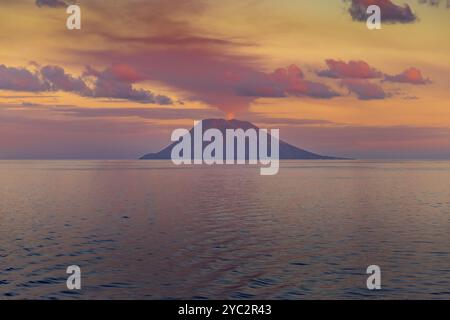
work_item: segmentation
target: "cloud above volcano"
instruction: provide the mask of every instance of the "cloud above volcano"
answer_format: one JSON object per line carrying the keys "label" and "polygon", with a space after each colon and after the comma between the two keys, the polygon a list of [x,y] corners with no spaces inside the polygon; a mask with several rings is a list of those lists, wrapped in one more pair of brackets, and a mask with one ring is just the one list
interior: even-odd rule
{"label": "cloud above volcano", "polygon": [[307,97],[323,99],[329,99],[340,95],[327,85],[317,82],[306,80],[303,72],[297,65],[292,65],[286,68],[280,68],[269,74],[261,73],[255,73],[247,76],[237,81],[237,93],[243,96],[260,97],[270,97],[275,98],[291,96],[302,97],[302,96]]}
{"label": "cloud above volcano", "polygon": [[318,75],[324,77],[343,79],[349,78],[368,79],[378,78],[382,77],[382,73],[369,65],[368,63],[360,60],[358,61],[352,61],[346,62],[339,60],[328,59],[326,62],[328,69],[322,70],[317,72]]}

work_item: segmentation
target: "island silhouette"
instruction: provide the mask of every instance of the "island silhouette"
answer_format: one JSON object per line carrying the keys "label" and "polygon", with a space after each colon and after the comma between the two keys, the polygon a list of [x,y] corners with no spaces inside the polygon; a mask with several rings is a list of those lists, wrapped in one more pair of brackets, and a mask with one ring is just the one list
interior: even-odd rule
{"label": "island silhouette", "polygon": [[[285,142],[280,139],[279,144],[279,159],[282,160],[345,160],[345,158],[315,154],[315,153],[304,150]],[[209,129],[218,129],[225,136],[227,129],[235,130],[240,129],[246,130],[250,129],[261,130],[257,126],[247,121],[243,121],[234,119],[230,120],[220,119],[207,119],[202,121],[203,127],[203,132]],[[150,153],[146,154],[139,159],[143,160],[170,160],[171,158],[172,150],[178,142],[174,142],[157,153]],[[192,136],[194,128],[189,131]],[[209,142],[204,142],[203,149],[208,143]],[[246,155],[248,155],[248,150],[246,150]],[[224,144],[224,150],[227,148]]]}

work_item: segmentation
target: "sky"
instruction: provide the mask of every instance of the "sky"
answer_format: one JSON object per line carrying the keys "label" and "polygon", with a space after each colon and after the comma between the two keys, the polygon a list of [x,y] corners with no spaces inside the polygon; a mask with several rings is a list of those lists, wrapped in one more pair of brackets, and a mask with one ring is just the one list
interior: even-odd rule
{"label": "sky", "polygon": [[[209,118],[234,118],[250,121],[263,128],[279,128],[281,139],[310,151],[327,155],[365,159],[450,159],[450,2],[434,0],[230,0],[224,1],[202,0],[1,0],[0,16],[0,159],[134,159],[149,152],[155,152],[169,143],[172,129],[192,127],[193,121]],[[365,9],[371,4],[379,4],[382,14],[382,30],[367,29]],[[68,30],[66,7],[74,2],[81,7],[81,30]]]}

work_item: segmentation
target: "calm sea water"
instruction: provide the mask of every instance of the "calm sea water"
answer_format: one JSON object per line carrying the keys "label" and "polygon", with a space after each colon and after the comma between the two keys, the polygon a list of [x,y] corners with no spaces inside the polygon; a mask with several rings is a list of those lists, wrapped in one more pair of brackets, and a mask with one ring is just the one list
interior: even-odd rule
{"label": "calm sea water", "polygon": [[[270,177],[259,175],[259,169],[254,167],[175,167],[169,162],[111,161],[0,161],[0,299],[38,298],[43,299],[179,299],[183,298],[238,299],[378,299],[403,298],[450,299],[450,162],[283,161],[279,175]],[[375,292],[366,289],[366,268],[374,263],[382,268],[382,290]],[[66,267],[75,264],[82,268],[82,291],[68,291],[66,287]]]}

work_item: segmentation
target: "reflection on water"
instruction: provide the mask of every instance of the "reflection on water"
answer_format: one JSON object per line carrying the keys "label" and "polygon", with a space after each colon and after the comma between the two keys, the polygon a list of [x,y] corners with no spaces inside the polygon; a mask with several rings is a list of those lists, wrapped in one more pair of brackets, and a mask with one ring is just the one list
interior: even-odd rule
{"label": "reflection on water", "polygon": [[[0,161],[0,299],[17,298],[120,298],[124,299],[195,298],[280,299],[373,298],[450,298],[450,162],[431,162],[293,161],[283,163],[277,176],[261,176],[255,167],[174,167],[168,162],[110,161]],[[374,263],[382,268],[382,291],[374,292],[366,289],[366,267]],[[82,291],[68,291],[66,287],[66,266],[77,264],[82,268]]]}

